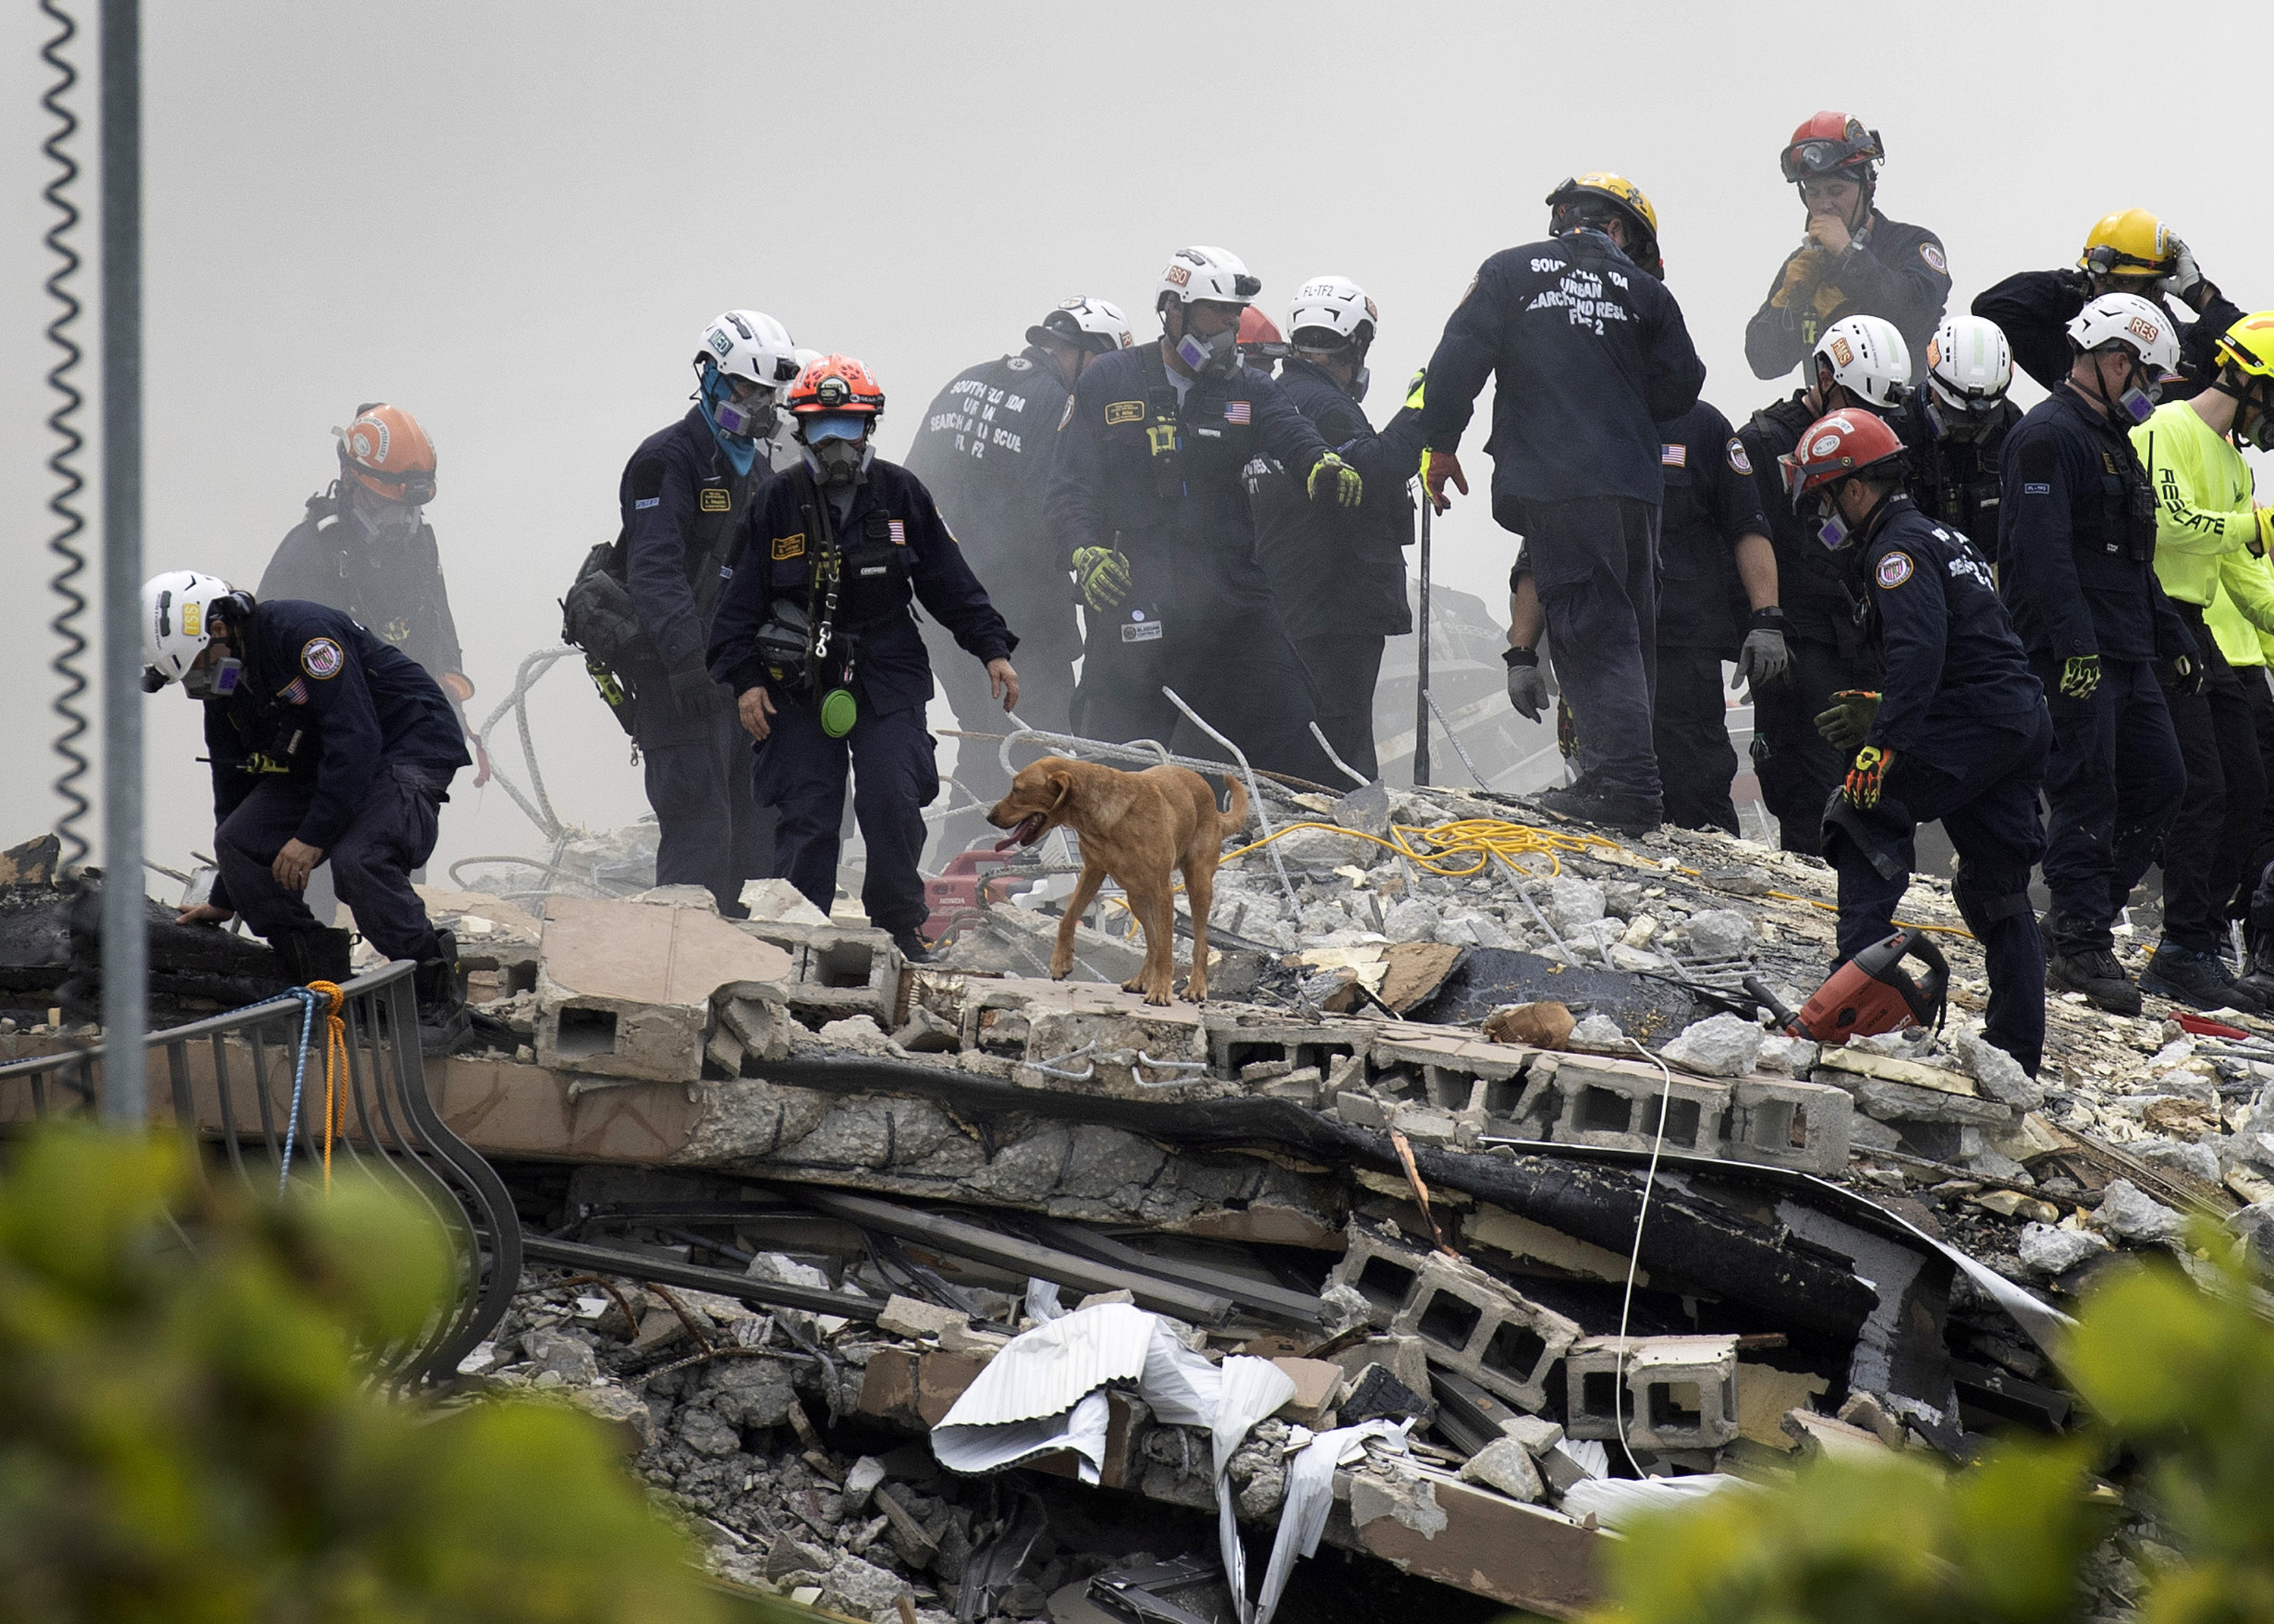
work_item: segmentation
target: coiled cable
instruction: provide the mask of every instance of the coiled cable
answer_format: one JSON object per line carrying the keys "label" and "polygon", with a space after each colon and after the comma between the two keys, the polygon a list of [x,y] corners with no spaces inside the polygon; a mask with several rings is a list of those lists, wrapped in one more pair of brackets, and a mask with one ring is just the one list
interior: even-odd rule
{"label": "coiled cable", "polygon": [[89,685],[79,663],[89,644],[79,628],[87,601],[75,583],[86,568],[86,557],[75,544],[87,524],[75,503],[86,483],[75,462],[85,441],[72,420],[83,406],[83,395],[70,380],[84,356],[67,331],[81,315],[82,304],[66,285],[80,269],[81,259],[66,240],[82,217],[66,193],[79,177],[79,166],[64,147],[77,132],[79,122],[62,100],[76,86],[77,71],[61,52],[76,36],[76,22],[52,0],[40,0],[40,11],[56,23],[57,32],[41,47],[41,56],[56,76],[40,100],[56,124],[41,148],[58,170],[41,193],[59,216],[42,239],[61,263],[44,282],[45,291],[62,310],[44,330],[48,341],[63,353],[45,379],[63,402],[45,420],[61,444],[47,462],[59,486],[46,504],[61,525],[48,545],[62,563],[49,585],[64,603],[49,625],[62,647],[50,664],[62,686],[50,707],[64,724],[52,746],[66,765],[52,786],[66,808],[56,824],[64,870],[79,868],[91,849],[79,827],[92,804],[79,786],[91,764],[78,743],[88,732],[88,720],[78,704]]}

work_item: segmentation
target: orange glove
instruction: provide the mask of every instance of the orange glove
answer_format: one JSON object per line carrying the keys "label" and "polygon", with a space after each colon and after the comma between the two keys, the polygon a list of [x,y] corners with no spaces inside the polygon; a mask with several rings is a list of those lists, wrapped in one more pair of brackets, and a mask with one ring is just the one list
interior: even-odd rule
{"label": "orange glove", "polygon": [[1436,512],[1442,513],[1449,508],[1449,498],[1443,493],[1448,480],[1465,496],[1470,490],[1456,455],[1450,451],[1424,450],[1421,466],[1421,478],[1426,496]]}
{"label": "orange glove", "polygon": [[1783,309],[1796,302],[1803,291],[1813,286],[1829,263],[1829,257],[1821,247],[1810,244],[1795,252],[1786,263],[1780,285],[1772,295],[1769,303],[1773,308]]}
{"label": "orange glove", "polygon": [[1842,794],[1849,804],[1860,809],[1869,810],[1879,803],[1883,790],[1885,776],[1894,757],[1894,751],[1883,747],[1867,745],[1858,751],[1843,783]]}

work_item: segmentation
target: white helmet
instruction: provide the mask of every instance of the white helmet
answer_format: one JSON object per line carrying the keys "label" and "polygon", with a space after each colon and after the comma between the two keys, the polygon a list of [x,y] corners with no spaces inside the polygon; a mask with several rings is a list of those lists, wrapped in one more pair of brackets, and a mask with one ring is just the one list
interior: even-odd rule
{"label": "white helmet", "polygon": [[158,575],[143,584],[141,624],[145,671],[143,686],[147,692],[183,679],[212,639],[212,605],[233,593],[231,586],[220,577],[192,570],[178,570]]}
{"label": "white helmet", "polygon": [[1907,345],[1899,330],[1886,320],[1868,314],[1847,317],[1827,328],[1812,354],[1831,368],[1834,382],[1856,399],[1879,410],[1890,410],[1901,403],[1912,372]]}
{"label": "white helmet", "polygon": [[1247,304],[1260,293],[1261,285],[1238,257],[1219,247],[1199,245],[1178,249],[1161,275],[1156,294],[1156,312],[1172,297],[1182,304],[1198,300]]}
{"label": "white helmet", "polygon": [[2010,387],[2013,373],[2010,346],[2001,329],[1991,320],[1969,314],[1946,316],[1927,350],[1928,380],[1933,392],[1944,403],[1961,410],[1982,412],[2003,399]]}
{"label": "white helmet", "polygon": [[[1356,282],[1341,276],[1321,275],[1308,280],[1299,291],[1290,308],[1288,332],[1296,348],[1337,348],[1372,341],[1379,314],[1374,303]],[[1331,346],[1320,346],[1315,340],[1307,345],[1302,335],[1306,329],[1324,330],[1334,335],[1339,342]]]}
{"label": "white helmet", "polygon": [[1133,336],[1128,320],[1119,306],[1102,298],[1081,295],[1065,300],[1026,333],[1027,342],[1039,344],[1050,338],[1096,353],[1110,353],[1115,350],[1133,347]]}
{"label": "white helmet", "polygon": [[2177,372],[2180,356],[2173,321],[2165,311],[2135,294],[2109,293],[2094,297],[2068,322],[2066,330],[2070,343],[2080,352],[2093,352],[2111,343],[2122,343],[2134,350],[2142,361],[2168,374]]}
{"label": "white helmet", "polygon": [[696,363],[699,370],[707,361],[720,371],[772,389],[794,380],[800,370],[793,341],[784,327],[768,314],[747,310],[728,310],[705,328]]}

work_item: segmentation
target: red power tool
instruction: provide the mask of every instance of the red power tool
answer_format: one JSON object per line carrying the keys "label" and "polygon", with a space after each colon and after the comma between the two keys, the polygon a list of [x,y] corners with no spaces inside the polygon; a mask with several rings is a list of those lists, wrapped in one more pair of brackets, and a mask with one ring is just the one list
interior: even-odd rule
{"label": "red power tool", "polygon": [[[1844,1044],[1850,1036],[1882,1034],[1914,1026],[1939,1026],[1944,1016],[1949,974],[1946,960],[1924,931],[1905,927],[1855,955],[1820,986],[1796,1015],[1781,1004],[1758,976],[1746,979],[1744,986],[1771,1013],[1789,1035],[1835,1046]],[[1926,972],[1916,980],[1901,965],[1906,958],[1916,958]]]}

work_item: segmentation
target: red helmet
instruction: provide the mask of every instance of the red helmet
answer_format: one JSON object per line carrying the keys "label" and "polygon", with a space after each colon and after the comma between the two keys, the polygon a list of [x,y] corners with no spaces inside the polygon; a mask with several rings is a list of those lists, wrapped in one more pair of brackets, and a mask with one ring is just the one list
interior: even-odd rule
{"label": "red helmet", "polygon": [[[1829,414],[1816,420],[1802,433],[1793,452],[1779,459],[1784,488],[1796,512],[1803,497],[1838,480],[1902,457],[1903,447],[1894,429],[1880,417],[1858,409]],[[1886,470],[1891,477],[1901,470]]]}
{"label": "red helmet", "polygon": [[1288,349],[1281,331],[1261,309],[1251,304],[1241,308],[1236,342],[1240,350],[1276,357],[1286,356]]}
{"label": "red helmet", "polygon": [[340,441],[339,453],[343,479],[352,477],[374,495],[389,501],[421,506],[433,499],[435,489],[436,455],[431,441],[413,417],[398,407],[381,402],[364,404],[349,427],[334,431]]}
{"label": "red helmet", "polygon": [[1860,122],[1841,112],[1826,110],[1816,114],[1798,126],[1780,159],[1784,179],[1794,184],[1811,178],[1843,175],[1869,186],[1874,172],[1872,166],[1886,160],[1879,132],[1866,130]]}
{"label": "red helmet", "polygon": [[861,414],[874,417],[882,415],[885,396],[864,363],[845,355],[832,353],[809,364],[787,389],[785,404],[793,414],[801,417],[820,414]]}

